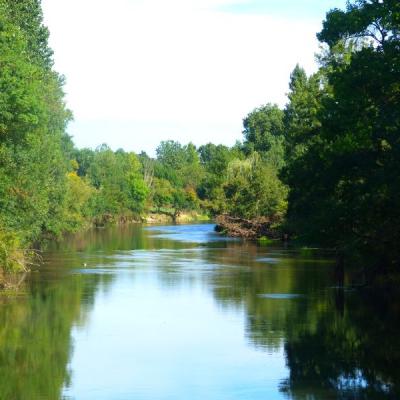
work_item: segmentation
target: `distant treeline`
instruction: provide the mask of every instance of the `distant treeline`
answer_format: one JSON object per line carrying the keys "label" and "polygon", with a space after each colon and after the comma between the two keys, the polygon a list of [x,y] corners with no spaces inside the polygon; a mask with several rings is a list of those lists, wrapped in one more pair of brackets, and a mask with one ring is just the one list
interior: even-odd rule
{"label": "distant treeline", "polygon": [[104,144],[96,149],[77,149],[65,130],[72,117],[64,102],[63,77],[53,70],[52,52],[48,45],[48,31],[43,25],[40,0],[0,0],[0,264],[6,270],[17,269],[27,261],[26,249],[46,237],[59,237],[62,233],[77,231],[85,226],[129,219],[138,221],[149,213],[167,214],[174,218],[184,211],[194,211],[212,216],[224,213],[237,217],[252,219],[268,216],[294,237],[304,242],[334,249],[339,259],[363,265],[369,277],[398,272],[400,257],[400,140],[400,3],[396,0],[358,0],[348,5],[345,11],[333,10],[328,13],[321,32],[317,36],[321,43],[318,72],[310,76],[298,65],[290,76],[288,103],[283,109],[274,104],[266,104],[249,113],[243,120],[243,140],[231,148],[210,143],[197,148],[192,144],[183,145],[174,141],[161,142],[154,158],[121,150],[113,151]]}

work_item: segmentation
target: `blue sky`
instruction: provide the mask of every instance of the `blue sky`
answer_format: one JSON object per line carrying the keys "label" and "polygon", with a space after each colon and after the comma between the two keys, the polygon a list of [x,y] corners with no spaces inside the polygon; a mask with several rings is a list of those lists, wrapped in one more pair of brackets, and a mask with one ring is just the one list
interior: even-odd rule
{"label": "blue sky", "polygon": [[338,8],[344,8],[346,4],[346,0],[336,0],[332,1],[326,0],[273,0],[237,0],[239,1],[223,5],[219,7],[220,11],[242,14],[266,14],[270,15],[300,18],[307,19],[323,18],[327,10],[337,7]]}
{"label": "blue sky", "polygon": [[297,62],[310,73],[316,70],[314,55],[319,49],[315,35],[320,29],[326,10],[344,6],[344,0],[168,0],[43,0],[45,21],[51,31],[50,43],[55,52],[55,66],[67,79],[66,89],[68,106],[74,112],[75,121],[69,125],[69,131],[78,147],[95,147],[105,142],[114,149],[123,148],[128,151],[146,151],[152,155],[159,141],[173,139],[186,143],[191,141],[198,145],[209,142],[231,145],[241,139],[242,119],[256,107],[269,102],[285,105],[289,76]]}

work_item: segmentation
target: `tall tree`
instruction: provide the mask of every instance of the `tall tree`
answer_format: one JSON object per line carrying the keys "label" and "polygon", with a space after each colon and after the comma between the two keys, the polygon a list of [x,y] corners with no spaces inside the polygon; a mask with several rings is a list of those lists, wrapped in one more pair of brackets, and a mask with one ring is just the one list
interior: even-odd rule
{"label": "tall tree", "polygon": [[285,139],[286,157],[288,162],[304,153],[307,149],[308,143],[313,140],[313,134],[321,126],[318,115],[321,107],[321,101],[322,93],[319,73],[308,77],[304,69],[297,65],[290,76],[289,90],[288,97],[289,101],[284,111]]}
{"label": "tall tree", "polygon": [[[41,62],[32,62],[33,55],[37,53],[32,48],[23,29],[15,23],[10,14],[19,3],[0,2],[0,56],[2,61],[0,72],[0,225],[5,229],[10,229],[17,232],[27,241],[35,239],[43,232],[59,233],[61,206],[65,198],[66,176],[68,169],[68,160],[64,157],[63,150],[66,124],[70,118],[70,113],[65,107],[62,88],[62,82],[56,74],[45,68]],[[41,29],[41,20],[26,17],[33,28]]]}
{"label": "tall tree", "polygon": [[53,52],[48,44],[49,32],[43,23],[43,14],[41,6],[41,0],[2,0],[3,8],[6,12],[10,21],[11,22],[20,29],[27,43],[27,51],[30,62],[45,68],[48,72],[53,65]]}
{"label": "tall tree", "polygon": [[400,72],[399,1],[358,1],[349,5],[346,11],[332,10],[327,16],[323,29],[318,37],[328,45],[332,53],[340,43],[345,43],[350,38],[359,38],[359,44],[353,48],[350,60],[340,57],[327,58],[327,75],[332,95],[325,97],[319,117],[321,122],[317,140],[309,147],[307,152],[291,166],[289,183],[291,187],[289,214],[292,220],[309,238],[337,249],[338,253],[350,257],[360,256],[370,275],[398,270],[400,262],[400,250],[398,246],[400,238],[400,130]]}

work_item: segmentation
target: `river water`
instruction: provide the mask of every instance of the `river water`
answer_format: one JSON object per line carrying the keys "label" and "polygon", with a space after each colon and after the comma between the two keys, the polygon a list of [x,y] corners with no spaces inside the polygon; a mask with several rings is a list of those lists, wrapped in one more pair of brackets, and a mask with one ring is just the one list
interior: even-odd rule
{"label": "river water", "polygon": [[333,262],[326,255],[313,251],[301,251],[281,245],[264,246],[223,238],[215,234],[211,224],[148,227],[136,225],[94,230],[68,238],[50,248],[44,255],[44,265],[30,273],[18,292],[1,294],[0,302],[0,400],[74,399],[79,400],[131,400],[342,399],[400,399],[399,305],[377,300],[371,293],[338,289],[333,282]]}

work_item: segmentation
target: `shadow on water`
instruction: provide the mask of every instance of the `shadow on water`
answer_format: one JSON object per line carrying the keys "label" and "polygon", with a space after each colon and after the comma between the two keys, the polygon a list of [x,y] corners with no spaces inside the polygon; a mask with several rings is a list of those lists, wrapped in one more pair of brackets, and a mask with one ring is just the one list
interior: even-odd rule
{"label": "shadow on water", "polygon": [[[145,227],[132,225],[90,231],[67,238],[61,243],[55,244],[45,253],[45,263],[39,272],[31,272],[22,292],[14,296],[0,296],[0,399],[120,399],[179,399],[183,398],[236,399],[400,399],[400,366],[399,304],[367,291],[353,291],[335,288],[333,262],[319,255],[305,254],[277,245],[265,247],[250,243],[226,239],[216,235],[209,224],[193,225]],[[108,345],[116,358],[114,370],[105,372],[98,379],[122,375],[122,371],[131,368],[135,372],[123,395],[119,387],[110,385],[94,396],[88,381],[83,378],[81,361],[99,363],[98,354],[91,352],[89,360],[84,359],[85,348],[96,345],[96,336],[105,349]],[[143,357],[140,369],[136,369],[135,360],[117,356],[117,347],[128,350],[136,344],[136,358]],[[163,362],[180,384],[175,389],[165,382]],[[151,368],[151,382],[133,381],[134,375],[143,380],[147,362]],[[106,320],[107,334],[96,329],[96,323]],[[168,347],[179,349],[171,359],[166,352]],[[123,343],[122,327],[130,341]],[[130,310],[136,310],[135,318],[129,321]],[[211,324],[217,325],[220,332],[213,331]],[[88,331],[82,339],[79,329]],[[168,310],[170,302],[177,310]],[[120,321],[120,312],[128,322]],[[199,379],[199,366],[204,366]],[[149,331],[149,326],[156,328],[155,332]],[[156,334],[158,328],[165,337]],[[162,395],[155,390],[159,385]]]}

